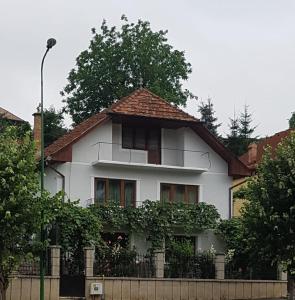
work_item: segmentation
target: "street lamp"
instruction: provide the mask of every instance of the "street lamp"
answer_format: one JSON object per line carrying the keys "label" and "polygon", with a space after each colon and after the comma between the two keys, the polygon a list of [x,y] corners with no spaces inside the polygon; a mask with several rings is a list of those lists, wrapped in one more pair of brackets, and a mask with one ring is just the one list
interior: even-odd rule
{"label": "street lamp", "polygon": [[[46,50],[42,59],[41,66],[41,172],[40,176],[41,188],[41,197],[43,196],[44,190],[44,121],[43,98],[43,67],[45,58],[50,49],[56,44],[56,40],[53,38],[49,38],[47,42]],[[44,261],[44,250],[43,248],[45,240],[44,223],[44,212],[42,207],[41,210],[41,220],[40,233],[41,247],[42,247],[40,255],[40,300],[44,300],[44,270],[45,266]]]}

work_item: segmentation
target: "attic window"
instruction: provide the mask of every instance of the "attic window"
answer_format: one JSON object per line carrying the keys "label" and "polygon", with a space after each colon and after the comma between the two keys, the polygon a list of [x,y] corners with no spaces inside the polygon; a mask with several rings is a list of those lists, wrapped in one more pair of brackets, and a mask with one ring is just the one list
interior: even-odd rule
{"label": "attic window", "polygon": [[123,126],[122,129],[122,147],[124,148],[131,149],[146,150],[147,138],[146,130],[144,128],[127,126]]}

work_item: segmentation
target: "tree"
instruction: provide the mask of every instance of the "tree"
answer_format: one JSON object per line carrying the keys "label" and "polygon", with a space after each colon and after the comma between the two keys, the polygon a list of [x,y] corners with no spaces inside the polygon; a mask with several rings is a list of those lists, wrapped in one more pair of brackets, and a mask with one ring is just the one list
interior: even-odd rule
{"label": "tree", "polygon": [[241,143],[240,128],[239,124],[239,120],[234,114],[234,117],[233,118],[229,118],[230,122],[229,127],[230,132],[224,140],[226,147],[236,155],[238,156],[242,155],[244,150]]}
{"label": "tree", "polygon": [[219,123],[215,123],[217,122],[217,118],[214,116],[215,112],[213,106],[213,104],[210,98],[208,98],[206,103],[202,101],[198,107],[198,112],[202,113],[201,114],[201,120],[209,130],[212,133],[216,136],[218,136],[217,128],[221,126],[221,124]]}
{"label": "tree", "polygon": [[251,125],[253,121],[252,119],[252,115],[249,111],[249,107],[250,106],[246,105],[244,107],[244,111],[240,114],[239,121],[239,135],[241,139],[241,148],[242,153],[243,153],[247,152],[249,144],[255,140],[256,140],[256,138],[252,138],[252,134],[253,134],[256,128],[256,126],[252,127]]}
{"label": "tree", "polygon": [[182,88],[182,81],[187,79],[192,70],[190,63],[186,61],[183,51],[174,50],[172,46],[167,43],[166,31],[161,30],[157,32],[152,31],[149,22],[140,20],[136,23],[129,23],[126,17],[122,15],[121,19],[123,23],[120,29],[107,26],[105,19],[102,23],[99,34],[93,27],[92,32],[93,36],[88,49],[80,53],[76,61],[76,67],[69,72],[68,83],[61,93],[64,98],[62,102],[66,103],[64,110],[70,114],[75,124],[79,123],[94,114],[109,106],[117,99],[124,97],[140,87],[145,87],[172,103],[184,106],[188,97],[195,97],[191,92]]}
{"label": "tree", "polygon": [[289,120],[289,128],[291,129],[295,129],[295,112],[293,112],[291,118]]}
{"label": "tree", "polygon": [[44,112],[44,141],[45,147],[46,147],[56,140],[58,138],[63,135],[67,132],[67,130],[64,125],[63,120],[64,122],[64,117],[62,112],[57,110],[52,106],[50,106],[49,109],[45,109]]}
{"label": "tree", "polygon": [[18,129],[11,125],[4,129],[0,135],[0,299],[5,299],[5,294],[8,284],[8,276],[23,256],[27,253],[30,240],[38,225],[38,199],[36,196],[38,189],[38,180],[36,171],[35,152],[34,146],[30,138],[30,134],[26,134],[22,139],[19,138]]}
{"label": "tree", "polygon": [[[247,186],[245,196],[248,201],[242,214],[243,225],[245,232],[245,239],[247,242],[247,246],[252,252],[253,257],[261,256],[270,260],[274,263],[278,263],[283,265],[290,275],[295,273],[295,168],[295,133],[291,133],[288,137],[283,140],[278,146],[275,153],[275,157],[273,157],[270,148],[267,149],[257,170],[257,175],[250,180]],[[293,289],[291,291],[293,296]]]}
{"label": "tree", "polygon": [[16,121],[9,119],[8,119],[3,115],[0,114],[0,133],[2,133],[8,127],[15,126],[17,129],[17,134],[19,138],[21,138],[25,136],[28,132],[31,132],[31,127],[29,123],[24,121],[22,122]]}
{"label": "tree", "polygon": [[58,205],[54,204],[55,208],[50,210],[55,212],[51,224],[52,226],[51,231],[49,236],[51,244],[59,244],[63,253],[67,253],[68,259],[72,261],[72,266],[78,268],[79,270],[83,270],[84,259],[83,248],[87,246],[100,246],[101,242],[101,222],[98,216],[97,217],[91,208],[85,208],[80,206],[78,201],[73,202],[69,201],[67,202],[61,201]]}

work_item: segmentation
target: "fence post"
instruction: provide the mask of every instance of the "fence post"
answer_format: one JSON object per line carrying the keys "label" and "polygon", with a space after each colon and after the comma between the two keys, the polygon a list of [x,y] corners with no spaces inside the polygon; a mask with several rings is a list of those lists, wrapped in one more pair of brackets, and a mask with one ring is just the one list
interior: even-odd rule
{"label": "fence post", "polygon": [[84,251],[85,265],[85,276],[88,277],[92,277],[93,275],[93,268],[94,262],[95,248],[93,247],[84,247]]}
{"label": "fence post", "polygon": [[215,279],[224,279],[225,277],[225,257],[224,253],[216,253],[214,262],[215,266]]}
{"label": "fence post", "polygon": [[287,272],[285,271],[283,271],[283,269],[281,265],[278,265],[278,280],[282,280],[287,281]]}
{"label": "fence post", "polygon": [[165,254],[164,250],[155,250],[154,252],[155,270],[155,277],[158,278],[164,278],[164,268]]}
{"label": "fence post", "polygon": [[49,245],[50,251],[50,265],[51,269],[50,271],[51,276],[60,276],[60,251],[61,247],[57,245],[51,245],[50,247]]}

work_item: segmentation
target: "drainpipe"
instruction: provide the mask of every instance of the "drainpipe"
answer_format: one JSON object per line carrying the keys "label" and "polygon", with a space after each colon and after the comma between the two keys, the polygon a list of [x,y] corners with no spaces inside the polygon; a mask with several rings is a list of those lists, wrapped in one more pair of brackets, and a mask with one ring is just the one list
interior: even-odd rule
{"label": "drainpipe", "polygon": [[239,186],[243,184],[248,180],[246,179],[244,179],[244,180],[237,184],[229,188],[229,218],[232,218],[232,191],[234,188]]}

